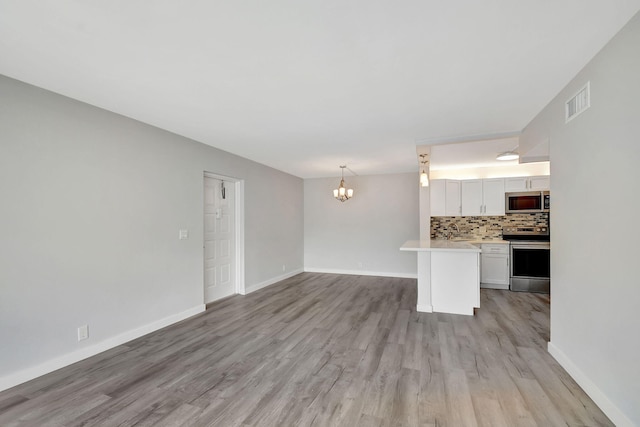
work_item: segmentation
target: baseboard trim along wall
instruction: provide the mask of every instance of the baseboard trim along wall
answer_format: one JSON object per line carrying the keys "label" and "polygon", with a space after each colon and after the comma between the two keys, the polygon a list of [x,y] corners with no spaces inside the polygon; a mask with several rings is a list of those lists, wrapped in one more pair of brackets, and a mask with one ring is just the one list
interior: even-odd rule
{"label": "baseboard trim along wall", "polygon": [[417,274],[409,273],[380,272],[373,271],[357,270],[326,269],[322,268],[311,268],[305,267],[304,270],[306,272],[319,273],[340,274],[349,275],[353,275],[374,276],[383,277],[406,278],[417,279]]}
{"label": "baseboard trim along wall", "polygon": [[556,346],[552,342],[548,342],[548,351],[556,360],[570,375],[617,427],[634,427],[635,425],[619,408],[610,401],[607,397],[591,379],[581,370]]}
{"label": "baseboard trim along wall", "polygon": [[430,305],[417,305],[416,310],[416,311],[421,312],[432,313],[433,311],[433,307]]}
{"label": "baseboard trim along wall", "polygon": [[276,283],[280,281],[284,280],[304,272],[304,269],[297,269],[282,275],[272,278],[262,282],[245,287],[245,292],[241,295],[246,295],[253,292]]}
{"label": "baseboard trim along wall", "polygon": [[191,317],[200,313],[204,312],[206,307],[202,304],[181,312],[158,320],[107,339],[95,344],[72,352],[33,367],[25,369],[10,375],[0,378],[0,391],[5,390],[85,359],[93,356],[160,329]]}

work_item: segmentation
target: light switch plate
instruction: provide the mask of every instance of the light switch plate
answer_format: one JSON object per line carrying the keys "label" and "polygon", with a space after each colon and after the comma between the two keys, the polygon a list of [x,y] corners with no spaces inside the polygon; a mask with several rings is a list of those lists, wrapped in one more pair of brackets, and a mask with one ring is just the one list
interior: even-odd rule
{"label": "light switch plate", "polygon": [[79,327],[78,327],[77,331],[78,337],[78,341],[80,341],[88,339],[88,325],[83,325]]}
{"label": "light switch plate", "polygon": [[187,229],[182,229],[180,230],[179,231],[179,239],[182,240],[188,239],[189,234]]}

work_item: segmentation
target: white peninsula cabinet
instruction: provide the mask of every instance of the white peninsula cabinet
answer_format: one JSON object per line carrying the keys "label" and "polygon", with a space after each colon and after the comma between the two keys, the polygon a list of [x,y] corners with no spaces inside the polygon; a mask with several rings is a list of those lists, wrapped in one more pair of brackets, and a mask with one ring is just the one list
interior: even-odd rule
{"label": "white peninsula cabinet", "polygon": [[504,178],[491,179],[465,180],[461,181],[461,207],[463,216],[500,216],[505,214],[505,189]]}
{"label": "white peninsula cabinet", "polygon": [[418,241],[407,241],[399,250],[416,252],[418,265],[417,292],[417,301],[416,312],[434,312],[469,315],[474,315],[474,309],[480,307],[480,285],[479,262],[480,249],[472,244],[465,242],[442,240],[422,240]]}
{"label": "white peninsula cabinet", "polygon": [[531,191],[547,191],[550,187],[550,176],[545,176],[517,177],[505,178],[505,191],[508,192]]}

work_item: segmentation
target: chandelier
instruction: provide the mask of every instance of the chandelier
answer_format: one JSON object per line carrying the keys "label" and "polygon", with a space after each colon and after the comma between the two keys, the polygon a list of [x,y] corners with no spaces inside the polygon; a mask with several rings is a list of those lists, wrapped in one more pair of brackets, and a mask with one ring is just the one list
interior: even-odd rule
{"label": "chandelier", "polygon": [[344,179],[344,170],[346,167],[346,165],[341,165],[340,168],[341,168],[342,176],[338,189],[333,189],[333,196],[341,202],[343,202],[353,197],[353,189],[350,188],[348,189],[345,188]]}

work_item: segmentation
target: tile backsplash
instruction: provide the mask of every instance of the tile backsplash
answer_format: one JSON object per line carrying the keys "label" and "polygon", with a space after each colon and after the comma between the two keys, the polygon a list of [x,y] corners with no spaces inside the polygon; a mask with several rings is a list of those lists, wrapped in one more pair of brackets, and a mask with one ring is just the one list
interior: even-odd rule
{"label": "tile backsplash", "polygon": [[[502,231],[503,227],[516,226],[549,226],[549,213],[538,213],[524,214],[520,213],[518,214],[507,214],[503,216],[461,216],[451,217],[447,216],[431,217],[431,227],[430,234],[432,239],[446,239],[450,230],[453,231],[453,238],[462,239],[493,239],[502,238]],[[459,232],[456,231],[454,227],[449,227],[451,223],[458,224]]]}

